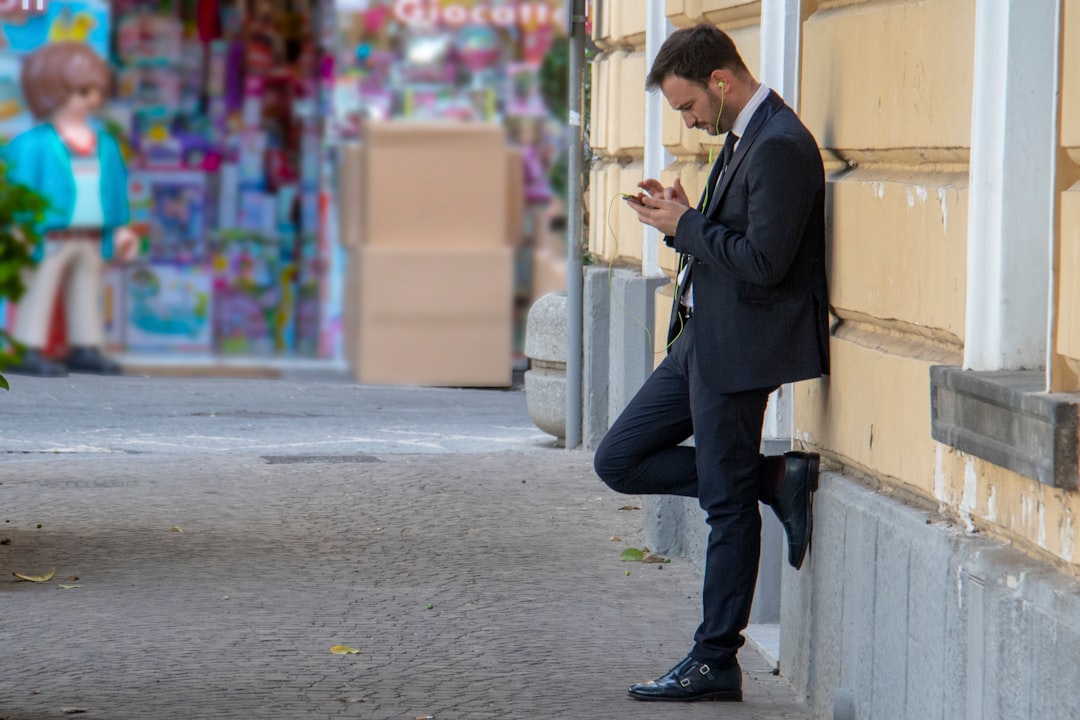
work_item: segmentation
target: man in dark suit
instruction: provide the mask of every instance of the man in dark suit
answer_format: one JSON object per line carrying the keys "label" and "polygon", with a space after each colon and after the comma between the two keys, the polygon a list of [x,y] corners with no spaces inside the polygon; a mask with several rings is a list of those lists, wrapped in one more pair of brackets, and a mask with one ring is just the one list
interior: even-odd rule
{"label": "man in dark suit", "polygon": [[[688,126],[728,136],[697,209],[692,208],[679,179],[669,188],[652,178],[639,183],[642,192],[628,200],[642,222],[661,231],[665,242],[681,254],[666,356],[610,429],[594,456],[596,473],[615,491],[633,494],[672,494],[698,498],[710,528],[703,585],[703,618],[690,654],[661,678],[629,688],[630,697],[642,700],[742,700],[741,673],[736,657],[748,619],[756,581],[760,547],[759,499],[773,506],[788,535],[790,564],[801,567],[811,533],[811,499],[818,482],[818,455],[795,452],[767,458],[760,454],[761,428],[768,397],[780,384],[818,377],[828,372],[828,317],[824,233],[824,170],[816,140],[782,99],[752,77],[728,35],[708,24],[677,30],[662,45],[646,82],[649,90],[659,89]],[[694,448],[681,444],[693,435]]]}

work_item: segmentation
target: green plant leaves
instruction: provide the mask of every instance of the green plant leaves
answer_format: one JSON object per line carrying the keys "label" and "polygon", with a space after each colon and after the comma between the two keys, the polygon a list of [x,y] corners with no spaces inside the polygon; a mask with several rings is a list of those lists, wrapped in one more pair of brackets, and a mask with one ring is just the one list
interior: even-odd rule
{"label": "green plant leaves", "polygon": [[[25,291],[22,277],[25,269],[34,265],[33,253],[40,239],[37,228],[49,206],[49,202],[42,196],[27,186],[12,183],[7,178],[7,166],[0,161],[0,299],[17,302]],[[0,370],[19,361],[22,351],[6,331],[0,329]],[[10,389],[8,381],[0,373],[0,388],[6,390]]]}

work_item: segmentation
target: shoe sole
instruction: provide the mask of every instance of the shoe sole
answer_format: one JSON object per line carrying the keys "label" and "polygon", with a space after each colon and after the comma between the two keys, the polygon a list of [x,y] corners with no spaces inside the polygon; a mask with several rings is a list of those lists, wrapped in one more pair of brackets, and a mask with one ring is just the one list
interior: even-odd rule
{"label": "shoe sole", "polygon": [[801,553],[792,564],[796,570],[800,570],[811,542],[813,526],[813,495],[817,491],[819,484],[820,455],[816,453],[810,453],[808,457],[809,466],[808,479],[806,490],[808,496],[805,508],[805,514],[806,540]]}
{"label": "shoe sole", "polygon": [[680,697],[645,696],[628,693],[628,697],[638,701],[659,702],[687,702],[710,701],[733,702],[742,702],[743,698],[743,694],[741,690],[735,691],[719,691],[691,697]]}

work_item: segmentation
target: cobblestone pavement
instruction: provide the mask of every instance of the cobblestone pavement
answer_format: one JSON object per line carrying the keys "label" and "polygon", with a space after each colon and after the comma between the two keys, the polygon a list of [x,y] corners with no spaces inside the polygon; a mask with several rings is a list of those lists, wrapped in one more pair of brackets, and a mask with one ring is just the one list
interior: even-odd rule
{"label": "cobblestone pavement", "polygon": [[[477,453],[384,453],[347,456],[172,452],[43,454],[3,451],[0,459],[0,720],[74,717],[144,720],[160,718],[356,718],[407,720],[430,715],[437,720],[643,718],[808,718],[789,686],[749,647],[740,654],[745,674],[745,703],[651,704],[625,698],[627,684],[661,673],[685,654],[698,619],[699,577],[685,561],[656,565],[619,562],[623,548],[640,544],[641,511],[620,509],[636,501],[610,492],[593,476],[589,453],[548,448]],[[22,582],[11,573],[42,574],[54,568],[56,577],[44,583]],[[333,645],[349,645],[356,654],[331,655]],[[147,385],[146,407],[157,406]]]}

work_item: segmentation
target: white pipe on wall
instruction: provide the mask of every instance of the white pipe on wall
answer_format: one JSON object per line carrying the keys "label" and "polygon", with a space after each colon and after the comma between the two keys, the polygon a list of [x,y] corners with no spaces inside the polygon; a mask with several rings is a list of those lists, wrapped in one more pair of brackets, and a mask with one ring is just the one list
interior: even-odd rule
{"label": "white pipe on wall", "polygon": [[1043,367],[1047,352],[1048,307],[1053,230],[1049,208],[1053,207],[1054,152],[1047,139],[1054,136],[1056,58],[1054,36],[1057,20],[1056,3],[1021,0],[977,0],[976,8],[968,221],[964,368],[974,370],[1009,370]]}
{"label": "white pipe on wall", "polygon": [[761,61],[760,80],[781,95],[790,107],[798,109],[801,25],[801,0],[763,0],[761,15]]}
{"label": "white pipe on wall", "polygon": [[[759,80],[782,96],[789,106],[798,110],[800,56],[801,50],[801,0],[763,0],[761,14],[761,67]],[[793,439],[793,386],[789,382],[771,395],[764,420],[763,437],[776,439]]]}

